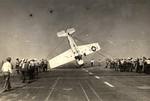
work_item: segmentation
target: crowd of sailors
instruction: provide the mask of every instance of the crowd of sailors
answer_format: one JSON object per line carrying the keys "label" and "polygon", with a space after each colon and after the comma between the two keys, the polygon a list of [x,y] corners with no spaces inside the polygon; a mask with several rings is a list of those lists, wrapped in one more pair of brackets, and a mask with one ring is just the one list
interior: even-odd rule
{"label": "crowd of sailors", "polygon": [[106,68],[114,69],[115,71],[126,72],[134,72],[132,71],[139,73],[145,73],[150,74],[150,58],[143,57],[141,58],[130,58],[118,59],[120,58],[112,59],[107,59],[106,62]]}
{"label": "crowd of sailors", "polygon": [[[45,59],[40,60],[34,59],[21,59],[17,58],[15,64],[16,65],[12,65],[11,61],[11,57],[7,57],[9,58],[6,58],[6,61],[2,63],[2,66],[1,70],[3,74],[5,83],[4,84],[4,91],[7,91],[11,89],[10,78],[10,74],[13,74],[11,73],[18,75],[19,79],[21,79],[21,82],[24,83],[30,83],[36,79],[38,79],[38,75],[40,72],[44,72],[48,71],[48,61]],[[16,73],[13,73],[14,72]]]}
{"label": "crowd of sailors", "polygon": [[41,72],[46,72],[48,68],[48,65],[47,60],[41,59],[43,60],[32,59],[28,60],[30,59],[21,59],[20,61],[18,57],[16,60],[15,68],[17,73],[17,74],[21,74],[22,76],[22,81],[24,84],[27,79],[28,81],[29,82],[34,79],[37,78],[38,78],[38,73]]}

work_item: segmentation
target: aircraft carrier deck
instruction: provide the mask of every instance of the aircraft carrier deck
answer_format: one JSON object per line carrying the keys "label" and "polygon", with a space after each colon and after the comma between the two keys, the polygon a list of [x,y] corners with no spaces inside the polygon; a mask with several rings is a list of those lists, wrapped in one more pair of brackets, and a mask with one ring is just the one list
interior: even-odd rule
{"label": "aircraft carrier deck", "polygon": [[16,77],[11,79],[13,88],[12,90],[8,92],[4,92],[0,94],[0,101],[150,101],[150,75],[149,75],[142,73],[141,74],[132,72],[119,72],[99,67],[96,67],[92,68],[86,68],[76,69],[72,68],[68,69],[56,69],[49,72],[44,72],[39,74],[39,79],[38,79],[33,82],[29,84],[25,84],[19,83],[19,81]]}

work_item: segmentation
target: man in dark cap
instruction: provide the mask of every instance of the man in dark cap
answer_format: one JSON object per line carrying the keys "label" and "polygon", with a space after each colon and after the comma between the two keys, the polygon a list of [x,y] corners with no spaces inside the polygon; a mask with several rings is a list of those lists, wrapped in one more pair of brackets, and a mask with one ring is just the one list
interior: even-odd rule
{"label": "man in dark cap", "polygon": [[10,73],[12,73],[12,66],[11,61],[11,57],[7,57],[9,58],[6,58],[6,62],[2,65],[2,70],[4,77],[5,82],[3,88],[4,86],[4,91],[7,91],[11,89],[10,77]]}

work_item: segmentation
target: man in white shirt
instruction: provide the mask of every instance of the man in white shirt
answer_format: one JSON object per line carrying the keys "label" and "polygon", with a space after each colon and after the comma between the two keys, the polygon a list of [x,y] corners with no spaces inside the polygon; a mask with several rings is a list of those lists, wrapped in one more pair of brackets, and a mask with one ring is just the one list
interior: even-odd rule
{"label": "man in white shirt", "polygon": [[4,77],[5,82],[4,85],[4,91],[7,91],[11,89],[10,77],[10,73],[12,73],[12,68],[11,59],[9,56],[6,60],[6,61],[2,66],[2,70]]}

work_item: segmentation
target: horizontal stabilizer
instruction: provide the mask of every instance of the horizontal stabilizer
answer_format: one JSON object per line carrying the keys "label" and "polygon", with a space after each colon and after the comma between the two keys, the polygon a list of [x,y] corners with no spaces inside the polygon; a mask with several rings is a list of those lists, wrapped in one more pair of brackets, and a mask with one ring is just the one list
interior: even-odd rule
{"label": "horizontal stabilizer", "polygon": [[75,29],[73,28],[69,28],[69,30],[68,28],[66,32],[70,35],[74,33],[75,31]]}
{"label": "horizontal stabilizer", "polygon": [[60,37],[66,37],[67,35],[67,34],[64,30],[62,31],[57,33],[57,36]]}
{"label": "horizontal stabilizer", "polygon": [[66,32],[63,30],[57,33],[57,36],[60,37],[67,37],[69,33],[69,35],[70,35],[74,33],[75,31],[75,29],[73,28],[69,28],[69,30],[68,28]]}

